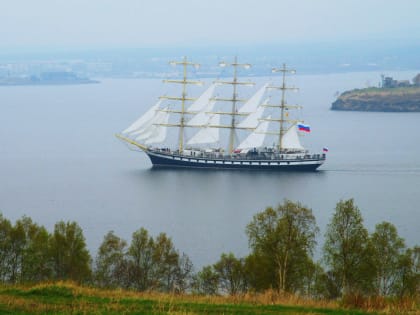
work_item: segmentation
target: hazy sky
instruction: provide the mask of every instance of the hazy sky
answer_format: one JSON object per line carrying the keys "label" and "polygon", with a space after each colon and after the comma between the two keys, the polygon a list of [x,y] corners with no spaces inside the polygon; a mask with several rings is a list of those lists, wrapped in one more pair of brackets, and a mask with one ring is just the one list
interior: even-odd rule
{"label": "hazy sky", "polygon": [[420,0],[414,0],[230,0],[78,0],[0,0],[0,48],[4,50],[22,47],[134,47],[156,45],[227,44],[278,43],[285,41],[307,42],[312,41],[367,40],[377,39],[395,41],[402,39],[420,40]]}

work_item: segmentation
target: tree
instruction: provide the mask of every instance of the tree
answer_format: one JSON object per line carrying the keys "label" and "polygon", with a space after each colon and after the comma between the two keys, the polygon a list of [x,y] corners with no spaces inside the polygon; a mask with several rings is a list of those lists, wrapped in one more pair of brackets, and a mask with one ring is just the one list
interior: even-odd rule
{"label": "tree", "polygon": [[61,221],[55,224],[54,231],[51,240],[51,248],[53,263],[54,279],[69,279],[81,282],[89,279],[91,275],[90,262],[91,260],[90,255],[86,248],[86,245],[82,230],[76,222],[66,222]]}
{"label": "tree", "polygon": [[302,272],[302,290],[299,292],[305,296],[307,296],[316,299],[325,299],[330,297],[330,285],[328,275],[324,270],[320,264],[321,263],[309,263],[308,261],[307,267]]}
{"label": "tree", "polygon": [[420,246],[416,245],[410,250],[412,266],[412,275],[413,281],[412,279],[413,284],[412,289],[413,295],[417,294],[417,296],[420,296]]}
{"label": "tree", "polygon": [[10,237],[12,226],[9,220],[5,219],[0,212],[0,281],[5,282],[9,280],[10,274],[11,247],[11,242]]}
{"label": "tree", "polygon": [[155,281],[160,290],[166,292],[172,291],[178,288],[177,280],[176,276],[179,270],[179,254],[175,249],[171,239],[164,233],[160,233],[157,237],[154,243],[153,252],[153,265],[154,275]]}
{"label": "tree", "polygon": [[244,271],[246,279],[247,286],[255,291],[263,291],[270,288],[276,287],[277,271],[276,265],[272,258],[269,255],[253,252],[246,257],[245,258],[244,267]]}
{"label": "tree", "polygon": [[125,258],[125,250],[127,245],[126,241],[115,235],[113,231],[111,231],[106,234],[102,243],[99,248],[96,260],[95,279],[98,285],[102,287],[112,288],[119,287],[125,287],[127,284],[127,262]]}
{"label": "tree", "polygon": [[398,269],[399,275],[399,281],[396,286],[396,295],[400,298],[407,296],[420,296],[420,246],[414,246],[416,247],[407,249],[405,253],[401,255]]}
{"label": "tree", "polygon": [[18,283],[21,279],[22,263],[26,242],[26,237],[23,225],[18,222],[10,229],[9,234],[10,247],[9,266],[10,276],[9,281],[12,283]]}
{"label": "tree", "polygon": [[184,254],[180,256],[178,251],[174,247],[171,238],[167,237],[165,233],[161,233],[154,239],[149,235],[147,230],[143,228],[133,233],[132,241],[128,251],[129,270],[130,286],[140,291],[149,290],[153,289],[167,292],[170,291],[184,291],[192,270],[192,264],[188,257]]}
{"label": "tree", "polygon": [[194,291],[199,294],[210,295],[215,295],[218,293],[219,283],[219,277],[215,270],[214,270],[213,266],[204,266],[201,271],[198,272],[193,278],[193,282],[192,286]]}
{"label": "tree", "polygon": [[156,284],[154,284],[152,271],[153,265],[153,253],[154,241],[152,237],[149,237],[148,231],[142,227],[141,229],[133,233],[132,238],[131,244],[128,251],[129,263],[129,274],[130,282],[131,286],[140,291],[152,288]]}
{"label": "tree", "polygon": [[369,267],[371,267],[368,256],[369,244],[368,232],[363,225],[363,220],[359,209],[354,204],[353,198],[345,201],[341,201],[337,203],[334,214],[327,228],[324,247],[324,258],[326,263],[331,269],[331,273],[335,278],[338,283],[341,293],[355,293],[368,288],[373,274]]}
{"label": "tree", "polygon": [[376,225],[374,233],[371,236],[372,247],[373,251],[374,261],[376,268],[375,287],[377,295],[387,296],[396,292],[396,286],[399,281],[400,274],[399,267],[402,257],[405,251],[405,247],[404,240],[398,236],[397,230],[395,226],[388,222],[384,222]]}
{"label": "tree", "polygon": [[50,249],[49,245],[50,235],[44,227],[39,226],[28,217],[24,217],[15,223],[15,228],[22,231],[22,235],[24,239],[24,244],[23,251],[21,255],[20,265],[20,282],[38,282],[47,280],[51,278],[52,270]]}
{"label": "tree", "polygon": [[244,260],[236,258],[232,252],[228,254],[222,254],[219,261],[213,265],[214,271],[216,272],[221,289],[231,295],[238,294],[236,293],[244,292],[246,288],[246,282],[244,272]]}
{"label": "tree", "polygon": [[267,267],[271,265],[274,270],[275,278],[272,282],[272,287],[276,287],[280,291],[285,291],[294,292],[298,289],[296,284],[300,277],[296,271],[302,269],[311,259],[314,247],[316,243],[315,239],[318,229],[311,209],[306,208],[299,203],[295,203],[286,199],[283,204],[281,204],[275,209],[270,207],[254,216],[252,221],[248,225],[246,230],[249,240],[249,244],[255,257],[260,257]]}
{"label": "tree", "polygon": [[0,215],[0,280],[13,283],[22,283],[42,281],[50,279],[51,273],[51,263],[49,247],[49,234],[44,227],[40,227],[29,218],[25,216],[17,221],[14,226]]}
{"label": "tree", "polygon": [[178,257],[178,264],[176,268],[173,272],[174,272],[173,279],[174,277],[174,290],[179,293],[185,292],[187,289],[191,287],[193,279],[193,265],[189,257],[184,253]]}

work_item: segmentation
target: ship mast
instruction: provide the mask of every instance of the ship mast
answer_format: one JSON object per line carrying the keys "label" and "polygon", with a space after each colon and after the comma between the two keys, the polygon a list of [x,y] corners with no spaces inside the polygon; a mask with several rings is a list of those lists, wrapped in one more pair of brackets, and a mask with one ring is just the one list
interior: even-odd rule
{"label": "ship mast", "polygon": [[285,94],[286,90],[290,90],[297,91],[298,89],[294,87],[290,87],[286,86],[286,73],[294,74],[297,72],[293,69],[287,68],[285,63],[281,68],[273,68],[272,71],[273,73],[280,72],[282,73],[282,86],[269,86],[268,88],[281,90],[282,92],[281,101],[280,105],[265,105],[268,107],[280,107],[280,119],[270,119],[270,121],[278,121],[280,126],[279,131],[278,150],[281,151],[283,150],[283,135],[287,132],[288,128],[284,127],[286,122],[297,122],[292,120],[286,119],[285,110],[288,110],[290,108],[299,108],[302,106],[296,105],[292,105],[286,104],[285,98]]}
{"label": "ship mast", "polygon": [[214,100],[219,101],[224,101],[232,103],[231,112],[214,112],[214,114],[218,114],[231,115],[231,122],[229,126],[214,126],[212,127],[225,128],[230,128],[229,143],[229,154],[232,154],[234,149],[235,135],[235,129],[237,129],[236,124],[236,116],[242,116],[244,115],[237,112],[237,103],[246,101],[238,98],[237,91],[237,85],[254,85],[253,83],[247,82],[239,82],[237,78],[237,71],[238,67],[241,67],[247,69],[251,68],[251,64],[242,64],[238,63],[236,55],[233,63],[220,62],[219,65],[220,67],[233,66],[233,77],[232,81],[223,81],[217,80],[216,83],[221,84],[229,84],[233,86],[233,94],[231,99],[214,98]]}
{"label": "ship mast", "polygon": [[162,99],[181,101],[181,110],[164,110],[172,113],[180,114],[179,124],[159,124],[163,126],[175,127],[179,127],[179,136],[178,147],[179,153],[182,153],[184,145],[184,129],[186,125],[185,122],[185,114],[194,114],[185,110],[185,106],[187,101],[193,101],[196,99],[187,97],[187,85],[192,84],[198,85],[202,85],[202,81],[195,81],[187,80],[187,70],[188,66],[194,66],[192,67],[197,68],[201,65],[188,61],[185,56],[182,61],[172,61],[168,63],[174,66],[179,65],[183,66],[183,80],[165,80],[162,82],[169,83],[182,84],[182,97],[164,96],[159,97]]}

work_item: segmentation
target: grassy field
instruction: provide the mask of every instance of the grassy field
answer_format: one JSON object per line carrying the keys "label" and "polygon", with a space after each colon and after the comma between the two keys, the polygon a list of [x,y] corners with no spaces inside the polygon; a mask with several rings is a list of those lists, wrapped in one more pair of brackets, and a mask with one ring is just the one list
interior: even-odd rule
{"label": "grassy field", "polygon": [[379,313],[339,308],[337,304],[330,302],[319,302],[301,300],[295,297],[280,298],[273,292],[257,295],[249,295],[238,297],[208,297],[188,295],[177,295],[150,293],[140,293],[118,290],[103,290],[77,286],[71,283],[58,283],[54,284],[46,284],[29,287],[17,286],[6,286],[0,287],[0,314],[292,314],[338,314],[352,314],[356,315],[369,314],[381,314]]}
{"label": "grassy field", "polygon": [[412,86],[411,87],[407,87],[385,88],[381,88],[373,87],[361,89],[356,89],[344,92],[341,96],[345,97],[366,96],[370,95],[375,96],[407,96],[416,95],[420,94],[420,86]]}

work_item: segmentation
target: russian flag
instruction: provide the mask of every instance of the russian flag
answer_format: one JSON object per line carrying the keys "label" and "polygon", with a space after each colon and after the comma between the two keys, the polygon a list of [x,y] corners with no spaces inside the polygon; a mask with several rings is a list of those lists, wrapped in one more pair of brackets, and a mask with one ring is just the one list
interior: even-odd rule
{"label": "russian flag", "polygon": [[323,152],[328,152],[329,151],[327,147],[324,147],[323,150]]}
{"label": "russian flag", "polygon": [[297,126],[299,131],[310,132],[310,126],[308,125],[302,124],[298,124]]}

